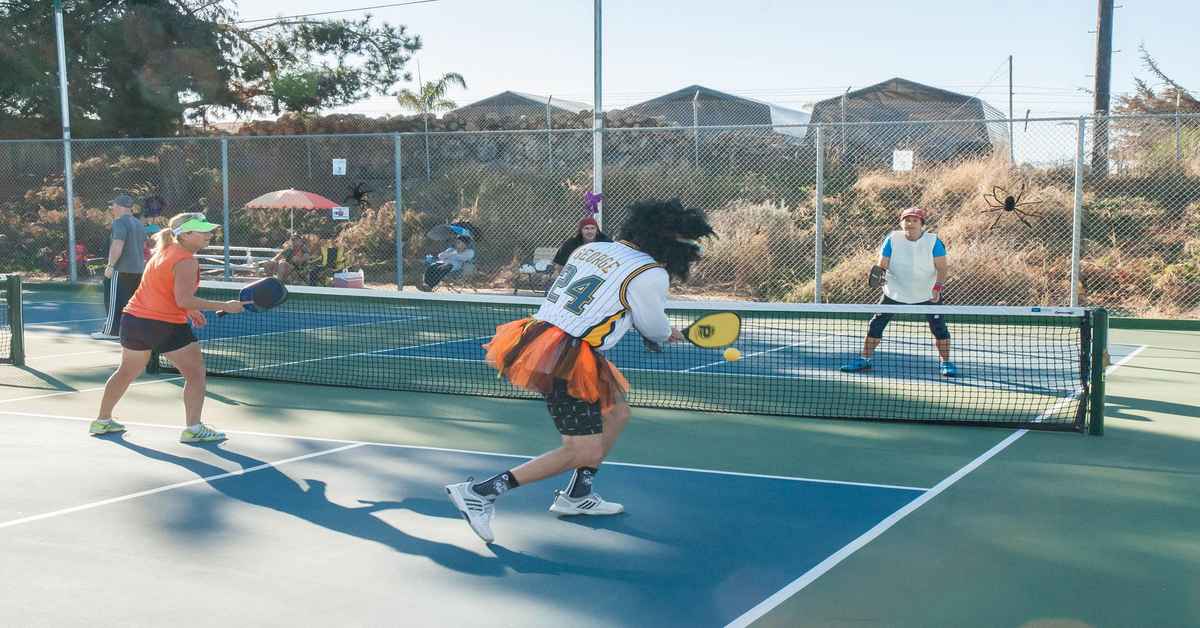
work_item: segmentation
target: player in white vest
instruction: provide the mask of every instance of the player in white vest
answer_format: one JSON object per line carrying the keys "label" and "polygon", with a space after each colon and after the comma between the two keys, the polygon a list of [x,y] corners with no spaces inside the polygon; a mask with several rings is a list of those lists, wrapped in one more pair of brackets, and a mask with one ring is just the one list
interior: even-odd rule
{"label": "player in white vest", "polygon": [[[893,231],[886,237],[882,246],[878,265],[887,271],[887,278],[883,288],[882,304],[913,304],[928,305],[941,303],[944,283],[947,271],[946,251],[943,242],[933,233],[925,230],[925,211],[915,207],[904,210],[901,215],[901,230]],[[840,368],[844,372],[856,372],[870,369],[872,356],[881,341],[883,332],[894,315],[880,313],[871,318],[861,354]],[[939,370],[942,376],[951,377],[957,375],[957,368],[950,359],[950,333],[941,314],[931,314],[926,316],[941,361]]]}
{"label": "player in white vest", "polygon": [[514,385],[543,395],[563,445],[530,461],[477,483],[473,479],[446,486],[447,494],[475,532],[488,544],[494,540],[491,524],[496,498],[507,491],[574,469],[566,489],[557,492],[549,511],[562,515],[608,515],[623,512],[623,505],[607,501],[591,490],[593,478],[631,416],[625,398],[629,383],[601,352],[614,346],[632,326],[647,340],[656,343],[681,341],[681,333],[671,326],[665,311],[670,279],[686,280],[691,264],[700,257],[700,247],[694,240],[714,234],[701,210],[684,208],[678,200],[668,202],[644,201],[632,205],[617,242],[595,242],[581,246],[571,254],[536,315],[499,326],[487,348],[487,361]]}

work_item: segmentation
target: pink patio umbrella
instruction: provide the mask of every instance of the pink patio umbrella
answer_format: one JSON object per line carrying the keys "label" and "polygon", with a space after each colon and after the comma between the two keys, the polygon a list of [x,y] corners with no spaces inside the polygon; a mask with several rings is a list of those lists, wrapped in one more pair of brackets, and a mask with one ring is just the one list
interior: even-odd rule
{"label": "pink patio umbrella", "polygon": [[293,189],[284,189],[264,194],[246,203],[244,207],[248,209],[284,209],[291,210],[290,225],[290,231],[294,233],[294,211],[298,209],[303,210],[326,210],[340,206],[335,202],[319,194]]}

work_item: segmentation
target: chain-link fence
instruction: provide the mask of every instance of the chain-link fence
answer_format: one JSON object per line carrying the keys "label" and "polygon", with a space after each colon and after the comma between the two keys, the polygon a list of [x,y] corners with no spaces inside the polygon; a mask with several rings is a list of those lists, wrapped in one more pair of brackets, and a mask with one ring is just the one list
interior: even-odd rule
{"label": "chain-link fence", "polygon": [[[922,121],[786,124],[775,118],[758,125],[662,126],[605,129],[603,136],[604,231],[618,236],[627,204],[637,199],[677,197],[707,210],[721,238],[711,241],[684,294],[780,301],[866,302],[879,296],[864,281],[885,234],[897,228],[899,210],[916,205],[930,210],[930,226],[946,243],[951,261],[950,302],[964,304],[1105,306],[1129,314],[1200,317],[1200,115],[1169,115],[1076,119]],[[306,270],[349,267],[363,270],[368,284],[382,289],[418,283],[425,256],[445,248],[434,227],[457,221],[470,223],[477,234],[475,270],[455,288],[510,289],[516,272],[540,247],[555,247],[572,235],[593,182],[593,130],[554,127],[548,127],[502,131],[475,130],[334,135],[284,135],[154,140],[76,140],[72,144],[74,206],[67,212],[62,141],[0,141],[0,270],[67,279],[72,256],[80,279],[94,276],[86,261],[105,254],[110,221],[106,203],[117,192],[164,199],[166,210],[157,223],[181,211],[203,211],[229,225],[205,264],[209,276],[242,280],[261,273],[297,232],[304,241],[294,282],[329,282],[329,275]],[[286,187],[318,193],[349,209],[342,215],[329,210],[245,209],[249,199]],[[641,119],[650,114],[609,112],[610,121]],[[439,122],[439,128],[472,126],[463,118]]]}

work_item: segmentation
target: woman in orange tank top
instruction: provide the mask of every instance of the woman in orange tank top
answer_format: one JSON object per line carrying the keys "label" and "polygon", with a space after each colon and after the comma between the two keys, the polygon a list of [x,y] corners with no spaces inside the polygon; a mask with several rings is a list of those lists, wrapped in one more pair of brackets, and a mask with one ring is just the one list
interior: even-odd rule
{"label": "woman in orange tank top", "polygon": [[203,214],[189,213],[173,217],[168,228],[156,233],[157,244],[154,253],[148,262],[140,285],[125,308],[121,321],[122,361],[117,370],[107,381],[96,421],[92,422],[89,431],[93,435],[123,432],[125,427],[112,419],[113,409],[130,385],[144,370],[154,352],[164,355],[176,366],[186,380],[183,394],[187,426],[179,439],[184,443],[220,442],[226,436],[204,424],[201,419],[206,383],[206,372],[200,347],[192,331],[192,326],[201,327],[206,324],[204,309],[235,313],[242,313],[244,304],[239,301],[209,301],[195,297],[199,282],[199,265],[193,254],[209,244],[213,231],[219,226],[206,221]]}

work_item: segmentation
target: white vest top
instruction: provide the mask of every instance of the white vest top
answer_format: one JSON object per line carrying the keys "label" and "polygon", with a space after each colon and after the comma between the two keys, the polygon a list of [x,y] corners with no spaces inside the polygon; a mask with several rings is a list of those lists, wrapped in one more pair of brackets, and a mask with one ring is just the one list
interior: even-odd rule
{"label": "white vest top", "polygon": [[623,242],[595,242],[581,246],[571,254],[534,318],[553,324],[572,336],[586,341],[593,347],[606,350],[614,346],[633,324],[648,339],[661,343],[669,337],[671,328],[664,311],[669,283],[667,272],[650,256]]}
{"label": "white vest top", "polygon": [[927,231],[916,241],[909,240],[901,229],[889,234],[891,254],[887,272],[887,279],[883,291],[886,296],[901,303],[913,304],[931,300],[933,287],[936,282],[936,271],[933,261],[933,251],[938,238],[936,234]]}

